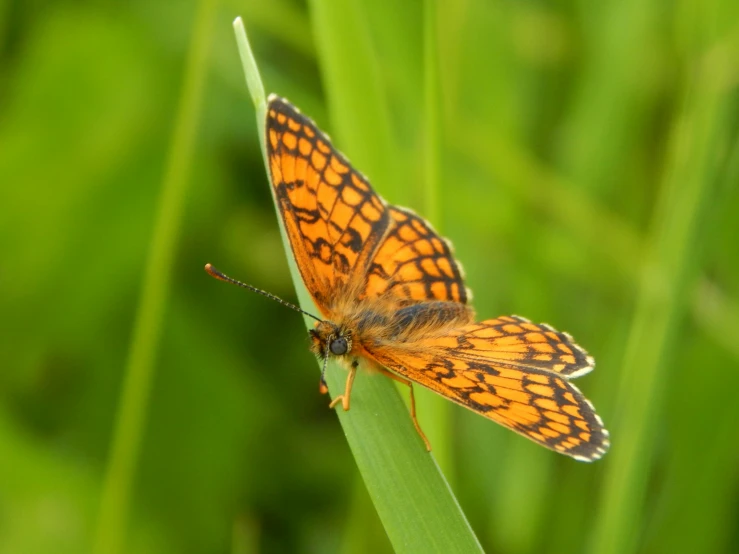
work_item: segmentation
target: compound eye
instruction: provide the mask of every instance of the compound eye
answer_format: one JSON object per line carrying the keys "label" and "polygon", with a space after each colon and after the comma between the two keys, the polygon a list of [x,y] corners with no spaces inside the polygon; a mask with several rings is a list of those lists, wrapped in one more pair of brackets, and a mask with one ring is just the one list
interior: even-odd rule
{"label": "compound eye", "polygon": [[331,353],[335,355],[342,355],[347,353],[348,349],[348,345],[347,341],[345,337],[340,337],[332,340],[329,346]]}

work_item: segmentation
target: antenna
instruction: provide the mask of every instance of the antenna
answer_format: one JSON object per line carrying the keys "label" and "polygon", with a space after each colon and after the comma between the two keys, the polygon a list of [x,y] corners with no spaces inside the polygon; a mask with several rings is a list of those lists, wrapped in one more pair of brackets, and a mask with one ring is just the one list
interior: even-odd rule
{"label": "antenna", "polygon": [[205,266],[205,271],[213,277],[219,280],[233,284],[264,296],[281,304],[293,310],[308,316],[319,322],[323,320],[306,311],[266,291],[257,288],[232,278],[226,275],[214,267],[209,262]]}

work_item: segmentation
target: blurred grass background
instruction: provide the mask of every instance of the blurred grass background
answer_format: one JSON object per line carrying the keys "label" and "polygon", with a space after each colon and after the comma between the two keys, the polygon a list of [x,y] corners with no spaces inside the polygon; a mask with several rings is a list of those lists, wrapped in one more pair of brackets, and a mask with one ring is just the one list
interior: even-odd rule
{"label": "blurred grass background", "polygon": [[[578,382],[612,431],[612,452],[590,466],[554,455],[469,412],[431,400],[421,416],[464,512],[488,552],[736,552],[739,548],[739,304],[739,5],[729,0],[702,2],[510,2],[471,0],[436,5],[429,39],[423,2],[225,1],[215,3],[192,155],[177,162],[188,168],[184,215],[168,270],[171,276],[131,500],[125,552],[390,552],[390,545],[361,482],[335,416],[317,392],[317,374],[300,318],[262,299],[215,283],[201,270],[205,261],[290,300],[293,295],[230,21],[243,14],[267,89],[287,97],[318,122],[389,201],[415,208],[453,240],[482,318],[512,312],[568,330],[597,358],[597,370]],[[115,420],[163,182],[177,132],[186,64],[200,7],[197,2],[36,2],[0,3],[0,314],[0,552],[86,552],[93,543]],[[437,63],[424,56],[431,43]],[[427,151],[439,153],[430,166]]]}

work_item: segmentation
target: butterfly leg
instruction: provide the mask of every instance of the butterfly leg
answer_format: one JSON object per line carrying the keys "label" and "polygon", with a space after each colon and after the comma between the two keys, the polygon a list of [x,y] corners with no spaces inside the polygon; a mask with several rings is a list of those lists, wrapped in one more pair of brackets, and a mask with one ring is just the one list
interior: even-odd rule
{"label": "butterfly leg", "polygon": [[428,452],[431,452],[431,445],[421,428],[416,416],[416,410],[413,386],[411,381],[403,378],[383,368],[378,366],[378,369],[388,377],[409,387],[410,393],[410,412],[415,429],[424,442],[425,445]]}
{"label": "butterfly leg", "polygon": [[350,408],[350,399],[353,382],[357,372],[358,362],[354,361],[351,366],[346,382],[344,394],[338,396],[331,401],[329,408],[334,408],[340,401],[344,411],[348,411]]}

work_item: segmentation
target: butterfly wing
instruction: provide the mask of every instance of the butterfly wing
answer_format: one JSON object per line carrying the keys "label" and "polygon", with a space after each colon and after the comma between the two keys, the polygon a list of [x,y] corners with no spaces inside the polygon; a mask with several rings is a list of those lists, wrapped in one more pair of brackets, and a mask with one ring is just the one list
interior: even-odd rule
{"label": "butterfly wing", "polygon": [[568,333],[559,332],[547,324],[536,324],[519,316],[504,316],[477,323],[462,328],[456,338],[455,352],[462,357],[469,355],[474,357],[485,356],[494,359],[498,362],[557,373],[571,379],[584,375],[594,369],[594,359],[572,339]]}
{"label": "butterfly wing", "polygon": [[437,235],[423,219],[406,209],[390,206],[374,191],[369,183],[331,143],[315,124],[284,99],[272,95],[268,102],[266,129],[268,162],[273,189],[295,259],[307,288],[325,316],[330,316],[330,302],[344,291],[358,299],[388,296],[404,305],[429,300],[467,302],[468,293],[464,286],[461,268],[454,259],[448,243]]}
{"label": "butterfly wing", "polygon": [[296,262],[306,287],[325,316],[331,298],[343,287],[351,283],[357,274],[364,275],[371,256],[385,233],[390,220],[387,205],[373,190],[365,178],[352,168],[344,156],[333,147],[327,136],[320,131],[313,122],[288,102],[276,96],[271,96],[268,103],[266,128],[267,154],[272,186]]}
{"label": "butterfly wing", "polygon": [[438,235],[426,221],[411,211],[406,209],[391,206],[387,209],[390,217],[388,229],[374,254],[367,272],[366,285],[362,295],[368,297],[391,296],[401,305],[427,301],[446,301],[466,303],[471,295],[464,285],[462,268],[454,257],[449,243]]}
{"label": "butterfly wing", "polygon": [[382,340],[362,345],[370,357],[396,373],[507,427],[546,447],[582,461],[591,461],[599,458],[609,449],[608,433],[592,405],[568,379],[583,374],[593,368],[593,360],[566,334],[557,332],[547,325],[535,325],[522,318],[511,316],[466,325],[439,333],[426,333],[416,338],[406,337],[402,343]]}

